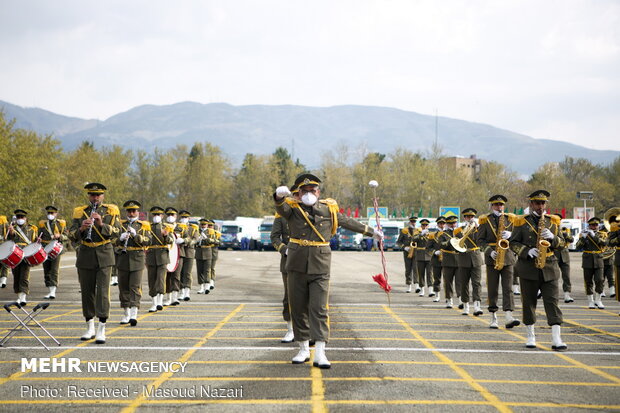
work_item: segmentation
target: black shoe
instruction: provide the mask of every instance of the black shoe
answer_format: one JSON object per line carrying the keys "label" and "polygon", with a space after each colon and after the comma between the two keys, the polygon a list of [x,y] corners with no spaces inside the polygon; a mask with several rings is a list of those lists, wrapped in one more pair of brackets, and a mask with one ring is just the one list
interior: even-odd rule
{"label": "black shoe", "polygon": [[163,306],[161,305],[157,305],[157,309],[158,311],[162,311],[163,310]]}
{"label": "black shoe", "polygon": [[136,326],[137,324],[137,320],[135,319],[131,319],[130,318],[129,323],[132,326]]}
{"label": "black shoe", "polygon": [[483,314],[483,311],[476,311],[472,314],[475,316],[479,316]]}
{"label": "black shoe", "polygon": [[309,340],[309,347],[314,347],[315,345],[315,340]]}
{"label": "black shoe", "polygon": [[538,299],[542,298],[542,292],[539,292],[537,296],[537,300]]}
{"label": "black shoe", "polygon": [[180,302],[179,301],[175,301],[171,303],[172,306],[176,306],[180,305]]}
{"label": "black shoe", "polygon": [[313,362],[313,366],[322,369],[330,369],[331,365],[329,364],[318,364],[317,362]]}
{"label": "black shoe", "polygon": [[210,292],[210,290],[208,289],[206,290],[205,290],[204,294],[209,294]]}
{"label": "black shoe", "polygon": [[512,328],[520,325],[520,321],[515,319],[509,323],[505,324],[505,326],[507,329],[511,329]]}
{"label": "black shoe", "polygon": [[462,303],[461,302],[458,306],[458,309],[463,309],[464,308],[464,304]]}
{"label": "black shoe", "polygon": [[190,297],[184,297],[184,299],[182,300],[186,301],[190,301]]}
{"label": "black shoe", "polygon": [[552,344],[552,350],[557,351],[565,351],[567,350],[567,346],[564,344],[565,345],[557,346],[553,346]]}

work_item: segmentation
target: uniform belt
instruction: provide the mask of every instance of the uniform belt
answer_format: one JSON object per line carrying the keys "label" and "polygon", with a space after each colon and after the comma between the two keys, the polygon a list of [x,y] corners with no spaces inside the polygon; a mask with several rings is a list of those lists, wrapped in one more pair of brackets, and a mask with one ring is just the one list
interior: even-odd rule
{"label": "uniform belt", "polygon": [[149,249],[162,248],[166,248],[167,250],[168,246],[169,245],[152,245],[147,248]]}
{"label": "uniform belt", "polygon": [[417,247],[414,249],[419,250],[424,250],[427,248],[423,248]]}
{"label": "uniform belt", "polygon": [[40,240],[40,243],[44,244],[48,244],[53,241],[51,240]]}
{"label": "uniform belt", "polygon": [[197,247],[202,248],[210,248],[214,247],[212,245],[206,246],[201,245]]}
{"label": "uniform belt", "polygon": [[290,242],[304,246],[318,246],[316,247],[323,246],[330,246],[329,242],[321,242],[306,240],[294,239],[296,238],[290,238],[289,242]]}
{"label": "uniform belt", "polygon": [[456,254],[458,252],[454,251],[453,251],[441,249],[441,252],[444,253]]}
{"label": "uniform belt", "polygon": [[126,247],[125,249],[128,251],[132,251],[145,250],[148,248],[146,247]]}
{"label": "uniform belt", "polygon": [[497,243],[489,243],[486,245],[491,246],[497,246]]}
{"label": "uniform belt", "polygon": [[599,251],[583,251],[584,253],[595,254],[599,254],[603,252],[604,251],[597,250]]}
{"label": "uniform belt", "polygon": [[111,242],[109,239],[108,240],[104,240],[99,242],[91,242],[81,241],[81,244],[85,246],[93,248],[107,244]]}

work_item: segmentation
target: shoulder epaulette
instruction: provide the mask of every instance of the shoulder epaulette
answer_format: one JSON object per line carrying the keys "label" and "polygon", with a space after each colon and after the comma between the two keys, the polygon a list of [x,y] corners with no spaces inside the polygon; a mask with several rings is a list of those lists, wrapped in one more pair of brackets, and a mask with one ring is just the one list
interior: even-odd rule
{"label": "shoulder epaulette", "polygon": [[521,226],[525,224],[526,223],[525,216],[519,215],[521,216],[515,216],[513,222],[514,226]]}
{"label": "shoulder epaulette", "polygon": [[199,226],[195,224],[191,223],[190,226],[192,228],[199,230]]}
{"label": "shoulder epaulette", "polygon": [[176,225],[184,230],[187,230],[188,228],[187,224],[179,223]]}
{"label": "shoulder epaulette", "polygon": [[31,223],[30,227],[33,231],[37,231],[38,229],[38,227],[36,225],[32,224]]}
{"label": "shoulder epaulette", "polygon": [[0,215],[0,225],[5,224],[8,222],[6,216]]}
{"label": "shoulder epaulette", "polygon": [[299,201],[295,200],[295,199],[290,197],[286,197],[285,200],[285,202],[291,206],[295,206],[299,205]]}
{"label": "shoulder epaulette", "polygon": [[462,232],[463,231],[462,227],[459,227],[455,229],[453,233],[455,236]]}
{"label": "shoulder epaulette", "polygon": [[40,228],[44,228],[45,226],[46,220],[39,220],[38,223],[38,227]]}
{"label": "shoulder epaulette", "polygon": [[276,212],[275,215],[274,219],[280,218],[282,216],[280,215]]}
{"label": "shoulder epaulette", "polygon": [[81,206],[74,208],[73,213],[73,219],[79,219],[83,217],[84,215],[84,211],[87,207],[87,205],[82,205],[84,206]]}
{"label": "shoulder epaulette", "polygon": [[120,216],[120,211],[117,205],[113,204],[105,204],[104,202],[103,206],[107,208],[110,215],[113,215]]}
{"label": "shoulder epaulette", "polygon": [[128,221],[126,219],[122,219],[120,220],[121,224],[124,224]]}
{"label": "shoulder epaulette", "polygon": [[479,222],[478,220],[479,225],[482,225],[488,222],[488,214],[484,214],[479,216]]}
{"label": "shoulder epaulette", "polygon": [[519,217],[515,214],[511,213],[505,213],[505,214],[508,218],[509,222],[514,223],[516,218]]}
{"label": "shoulder epaulette", "polygon": [[57,220],[60,225],[62,228],[66,227],[66,221],[63,219],[59,219]]}
{"label": "shoulder epaulette", "polygon": [[435,238],[435,233],[431,233],[428,235],[428,239],[430,240],[434,240]]}
{"label": "shoulder epaulette", "polygon": [[142,229],[146,231],[151,231],[151,226],[149,221],[145,221],[139,220],[140,224],[142,225]]}
{"label": "shoulder epaulette", "polygon": [[561,218],[554,215],[550,215],[550,220],[552,224],[556,224],[558,227],[561,223]]}
{"label": "shoulder epaulette", "polygon": [[407,228],[403,228],[401,231],[402,234],[408,234],[408,230]]}
{"label": "shoulder epaulette", "polygon": [[337,204],[337,203],[334,199],[328,198],[321,200],[318,201],[324,204],[331,205]]}

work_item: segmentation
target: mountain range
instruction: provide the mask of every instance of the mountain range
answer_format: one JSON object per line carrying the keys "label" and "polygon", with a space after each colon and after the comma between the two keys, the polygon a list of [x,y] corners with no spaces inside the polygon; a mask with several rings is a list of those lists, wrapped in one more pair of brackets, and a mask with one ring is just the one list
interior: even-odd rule
{"label": "mountain range", "polygon": [[170,148],[182,143],[190,147],[194,142],[207,141],[219,147],[238,165],[246,153],[270,154],[279,146],[289,149],[302,163],[311,168],[319,167],[322,154],[343,143],[354,149],[364,145],[368,151],[388,153],[399,147],[415,151],[428,152],[435,140],[435,123],[438,123],[438,142],[447,156],[468,156],[475,154],[480,159],[500,162],[522,175],[530,175],[538,166],[551,161],[562,161],[565,156],[585,158],[596,164],[608,164],[620,155],[620,151],[591,149],[566,142],[533,138],[489,125],[444,117],[436,117],[393,108],[350,105],[327,107],[312,107],[289,105],[272,106],[260,105],[235,106],[223,103],[202,104],[193,102],[184,102],[168,105],[142,105],[103,120],[68,117],[37,108],[24,108],[0,100],[0,108],[8,120],[15,119],[15,126],[45,134],[51,134],[60,141],[65,150],[72,150],[85,140],[92,141],[96,147],[115,145],[133,149]]}

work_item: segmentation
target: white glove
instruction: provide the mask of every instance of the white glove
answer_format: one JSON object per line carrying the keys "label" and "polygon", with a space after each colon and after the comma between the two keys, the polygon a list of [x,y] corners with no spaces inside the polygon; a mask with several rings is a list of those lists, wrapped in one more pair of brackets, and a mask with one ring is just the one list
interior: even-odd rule
{"label": "white glove", "polygon": [[509,239],[511,237],[512,233],[513,232],[509,231],[505,230],[506,231],[502,231],[502,239]]}
{"label": "white glove", "polygon": [[425,235],[428,234],[429,230],[428,229],[424,229],[421,231],[421,235]]}
{"label": "white glove", "polygon": [[285,256],[288,256],[288,247],[286,247],[284,253]]}
{"label": "white glove", "polygon": [[206,234],[205,233],[201,233],[199,237],[200,240],[206,240],[208,238]]}
{"label": "white glove", "polygon": [[128,229],[132,236],[135,236],[137,234],[136,230],[132,227],[129,227]]}
{"label": "white glove", "polygon": [[408,247],[404,247],[404,251],[406,251],[406,252],[410,251],[410,247],[406,246]]}
{"label": "white glove", "polygon": [[539,250],[537,248],[533,248],[528,251],[528,257],[533,258],[538,257],[539,255]]}
{"label": "white glove", "polygon": [[496,260],[497,256],[497,251],[493,250],[490,255],[493,260]]}
{"label": "white glove", "polygon": [[595,236],[595,232],[591,230],[588,230],[588,234],[589,233],[591,237],[594,237]]}
{"label": "white glove", "polygon": [[541,232],[541,236],[545,239],[550,240],[554,239],[555,236],[554,235],[548,228],[546,228]]}
{"label": "white glove", "polygon": [[186,241],[182,238],[177,238],[175,241],[176,244],[182,244]]}
{"label": "white glove", "polygon": [[130,235],[126,232],[123,232],[120,236],[120,238],[119,236],[120,241],[125,241],[129,236]]}
{"label": "white glove", "polygon": [[579,235],[583,238],[586,238],[588,236],[588,232],[583,232]]}
{"label": "white glove", "polygon": [[441,254],[441,250],[436,250],[434,253],[434,255],[439,256]]}
{"label": "white glove", "polygon": [[381,241],[384,239],[384,235],[382,231],[377,229],[375,231],[374,229],[373,239],[378,240],[376,241]]}
{"label": "white glove", "polygon": [[277,188],[276,189],[276,196],[279,198],[283,198],[291,195],[291,193],[288,187],[286,186],[281,186]]}

